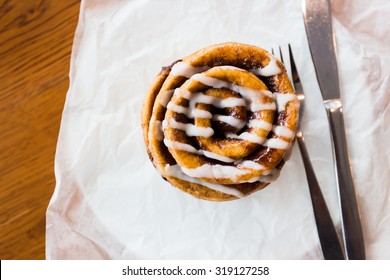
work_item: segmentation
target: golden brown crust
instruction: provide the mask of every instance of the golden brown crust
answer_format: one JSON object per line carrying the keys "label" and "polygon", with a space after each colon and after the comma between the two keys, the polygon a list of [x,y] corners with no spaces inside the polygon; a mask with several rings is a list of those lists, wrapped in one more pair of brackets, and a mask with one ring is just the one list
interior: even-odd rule
{"label": "golden brown crust", "polygon": [[[205,95],[222,99],[237,97],[237,93],[231,88],[212,88],[199,81],[179,75],[171,75],[172,68],[178,61],[169,66],[164,67],[152,83],[146,95],[142,110],[142,124],[144,139],[149,157],[160,174],[174,186],[198,198],[214,201],[225,201],[237,199],[237,193],[247,195],[268,186],[268,182],[251,182],[252,178],[265,176],[269,170],[280,170],[284,164],[284,157],[288,149],[284,149],[265,147],[259,144],[244,140],[221,137],[221,134],[236,133],[243,133],[236,128],[211,119],[196,117],[192,120],[183,114],[166,108],[167,100],[171,100],[175,104],[188,108],[188,100],[181,95],[173,91],[178,88],[194,93],[201,92]],[[254,46],[237,43],[225,43],[208,47],[183,58],[180,62],[190,66],[199,68],[203,76],[228,82],[230,85],[239,86],[259,91],[266,90],[276,93],[295,93],[288,78],[284,67],[279,60],[276,63],[281,73],[265,77],[258,75],[253,70],[266,68],[271,62],[271,56],[267,51]],[[166,146],[162,139],[194,146],[198,150],[202,149],[212,153],[224,156],[238,161],[247,159],[263,165],[265,170],[253,170],[237,176],[224,178],[212,176],[197,177],[193,180],[187,180],[166,172],[166,166],[179,166],[190,170],[200,168],[204,165],[237,165],[232,163],[222,163],[218,160],[208,158],[201,154]],[[277,113],[271,110],[262,110],[258,112],[248,112],[241,106],[225,109],[215,109],[213,105],[197,103],[195,108],[202,110],[215,110],[247,122],[251,119],[257,119],[295,131],[298,115],[296,101],[292,102],[287,102],[284,111]],[[163,132],[161,126],[164,121],[168,123],[172,122],[191,123],[204,129],[211,129],[220,134],[213,136],[190,136],[184,131],[168,125]],[[277,138],[286,142],[292,142],[291,138],[261,129],[250,128],[247,123],[244,130],[261,137]],[[222,191],[208,187],[208,183],[215,184],[231,191]],[[261,101],[267,103],[272,98],[265,95]],[[218,67],[227,65],[237,67],[243,70],[226,67]]]}

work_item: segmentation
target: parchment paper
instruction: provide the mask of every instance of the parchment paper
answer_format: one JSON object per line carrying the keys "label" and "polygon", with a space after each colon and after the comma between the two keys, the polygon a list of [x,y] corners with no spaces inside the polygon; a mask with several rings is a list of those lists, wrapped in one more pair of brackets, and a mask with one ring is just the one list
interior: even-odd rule
{"label": "parchment paper", "polygon": [[[76,31],[71,62],[70,84],[63,113],[55,161],[56,188],[47,211],[47,234],[46,255],[47,259],[322,259],[305,175],[298,148],[294,147],[292,157],[282,171],[280,178],[265,189],[241,200],[219,203],[198,200],[171,186],[161,178],[148,159],[143,141],[140,120],[142,102],[148,87],[161,68],[186,55],[211,44],[232,41],[253,44],[265,48],[291,43],[306,95],[306,109],[303,125],[310,155],[320,184],[334,220],[339,228],[340,220],[328,124],[309,51],[301,11],[301,0],[282,1],[210,1],[86,0],[81,3],[79,23]],[[390,26],[383,24],[390,11],[389,1],[350,1],[333,2],[335,32],[337,41],[341,90],[350,155],[366,241],[367,257],[371,259],[390,259],[390,219],[389,172],[390,152],[388,147],[390,111],[389,48]]]}

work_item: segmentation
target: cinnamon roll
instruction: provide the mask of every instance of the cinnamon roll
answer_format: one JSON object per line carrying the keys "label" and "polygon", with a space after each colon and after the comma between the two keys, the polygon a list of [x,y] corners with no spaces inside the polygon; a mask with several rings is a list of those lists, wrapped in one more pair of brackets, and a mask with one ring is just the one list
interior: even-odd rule
{"label": "cinnamon roll", "polygon": [[202,49],[175,62],[171,65],[163,68],[152,83],[147,93],[142,110],[142,124],[144,139],[149,157],[161,176],[174,186],[198,198],[214,201],[226,201],[244,197],[267,186],[271,182],[276,179],[288,156],[294,139],[298,116],[298,101],[283,64],[267,51],[258,47],[239,43],[223,43]]}

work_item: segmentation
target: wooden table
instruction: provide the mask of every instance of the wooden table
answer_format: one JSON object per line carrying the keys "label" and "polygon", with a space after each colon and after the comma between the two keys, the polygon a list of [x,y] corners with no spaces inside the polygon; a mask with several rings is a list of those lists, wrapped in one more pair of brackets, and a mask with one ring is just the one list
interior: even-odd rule
{"label": "wooden table", "polygon": [[54,169],[54,158],[62,111],[69,82],[68,75],[72,42],[78,18],[80,1],[74,0],[1,0],[0,5],[0,259],[45,259],[45,212],[55,186]]}

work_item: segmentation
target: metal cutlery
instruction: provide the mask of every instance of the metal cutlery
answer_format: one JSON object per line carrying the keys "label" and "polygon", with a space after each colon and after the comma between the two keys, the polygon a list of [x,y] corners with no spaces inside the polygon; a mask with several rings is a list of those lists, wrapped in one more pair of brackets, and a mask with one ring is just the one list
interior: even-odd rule
{"label": "metal cutlery", "polygon": [[299,115],[296,137],[299,147],[304,165],[309,188],[314,215],[321,247],[324,259],[329,260],[340,260],[345,259],[342,247],[336,229],[332,220],[313,168],[309,156],[301,128],[301,123],[304,111],[304,92],[296,66],[290,44],[288,47],[288,51],[283,54],[281,46],[279,49],[279,54],[273,52],[285,65],[291,81],[292,81],[300,102]]}
{"label": "metal cutlery", "polygon": [[338,71],[336,58],[335,47],[332,25],[331,6],[330,0],[303,0],[303,6],[302,6],[307,36],[312,57],[328,117],[331,131],[333,150],[333,157],[335,162],[336,174],[338,185],[338,191],[341,209],[343,238],[345,243],[346,254],[349,259],[366,259],[363,233],[351,170],[346,139],[343,115],[343,109],[340,94]]}

